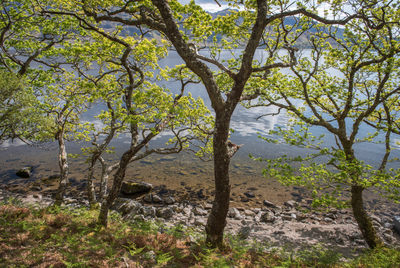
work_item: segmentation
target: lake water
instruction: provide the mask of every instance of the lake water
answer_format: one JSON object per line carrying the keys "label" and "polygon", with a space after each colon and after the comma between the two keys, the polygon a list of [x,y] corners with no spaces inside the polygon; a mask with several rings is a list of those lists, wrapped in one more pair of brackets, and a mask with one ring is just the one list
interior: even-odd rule
{"label": "lake water", "polygon": [[[268,180],[262,177],[261,172],[263,167],[262,163],[252,161],[248,156],[250,153],[257,157],[272,158],[285,154],[291,155],[304,154],[306,150],[282,144],[269,144],[257,138],[258,134],[267,135],[270,130],[278,126],[285,126],[290,118],[283,112],[276,116],[266,116],[256,120],[259,115],[271,112],[271,108],[262,108],[246,109],[239,106],[233,115],[231,126],[235,131],[230,138],[234,144],[244,144],[232,160],[231,172],[232,176],[233,202],[240,202],[243,192],[252,191],[256,194],[256,198],[249,201],[256,203],[263,199],[275,200],[278,202],[298,196],[304,190],[284,187],[272,180]],[[191,194],[196,194],[198,189],[204,189],[204,195],[211,197],[213,189],[213,169],[212,162],[201,161],[191,154],[185,153],[179,155],[161,156],[154,155],[139,162],[133,163],[128,170],[127,177],[152,183],[156,185]],[[22,185],[35,186],[42,179],[58,173],[57,152],[58,148],[54,142],[35,147],[25,145],[5,143],[0,150],[0,183],[15,186]],[[382,144],[362,143],[356,146],[356,154],[363,160],[372,165],[377,166],[384,152]],[[87,165],[82,158],[71,159],[71,170],[70,175],[72,184],[76,185],[78,190],[85,186],[81,183],[86,174]],[[118,158],[127,146],[128,140],[122,136],[113,142],[117,154],[109,156],[110,160]],[[205,90],[201,85],[193,85],[188,89],[196,97],[202,97],[205,101],[206,105],[211,106]],[[175,51],[170,51],[169,56],[161,62],[162,66],[171,66],[183,63]],[[29,179],[18,178],[15,173],[19,168],[30,165],[34,167],[33,176]],[[321,128],[311,128],[314,135],[326,134],[324,142],[329,145],[334,143],[334,137]],[[68,149],[69,153],[79,153],[82,144],[74,143],[68,143]],[[91,116],[100,108],[95,107],[84,116],[84,120],[92,120]],[[45,185],[40,184],[42,188],[51,191],[55,188],[55,184]],[[152,142],[154,146],[165,141],[165,135]],[[360,133],[366,133],[372,131],[368,126],[363,125]],[[400,157],[399,149],[393,151],[392,157]],[[262,58],[263,51],[259,50],[257,57]],[[174,92],[174,83],[167,83]],[[229,57],[228,52],[223,52],[222,57]],[[399,140],[393,140],[393,145]]]}

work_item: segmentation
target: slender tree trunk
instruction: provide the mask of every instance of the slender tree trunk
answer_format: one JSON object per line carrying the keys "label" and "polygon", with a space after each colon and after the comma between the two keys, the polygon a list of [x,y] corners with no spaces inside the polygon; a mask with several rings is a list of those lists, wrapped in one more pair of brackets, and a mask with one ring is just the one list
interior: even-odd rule
{"label": "slender tree trunk", "polygon": [[94,184],[93,180],[94,174],[94,167],[96,163],[98,157],[95,155],[94,155],[91,160],[91,162],[89,168],[88,176],[87,181],[87,191],[88,199],[90,207],[94,207],[94,206],[96,202],[96,197]]}
{"label": "slender tree trunk", "polygon": [[106,195],[107,191],[107,186],[109,175],[111,171],[109,173],[109,170],[106,165],[105,162],[102,157],[99,158],[102,168],[101,178],[100,185],[99,198],[100,202],[102,202]]}
{"label": "slender tree trunk", "polygon": [[68,182],[68,175],[69,169],[67,155],[65,143],[64,139],[64,135],[63,131],[59,131],[59,133],[57,133],[57,138],[59,146],[59,152],[58,159],[60,170],[60,177],[59,186],[56,193],[55,198],[55,205],[59,206],[62,204]]}
{"label": "slender tree trunk", "polygon": [[119,166],[114,176],[113,183],[112,187],[106,198],[103,200],[98,218],[98,223],[106,227],[107,226],[108,216],[108,212],[118,195],[124,178],[125,176],[126,169],[134,153],[132,149],[123,154],[119,163]]}
{"label": "slender tree trunk", "polygon": [[214,136],[213,140],[214,158],[215,193],[213,205],[206,226],[206,242],[210,244],[213,247],[221,247],[223,243],[223,234],[226,223],[226,219],[229,208],[230,194],[229,169],[230,159],[228,151],[228,146],[229,124],[230,120],[229,116],[219,116],[217,113],[216,118],[216,123]]}
{"label": "slender tree trunk", "polygon": [[377,234],[375,228],[372,223],[371,219],[366,212],[363,205],[363,198],[362,196],[364,188],[360,186],[351,186],[351,203],[354,216],[365,240],[370,248],[375,248],[384,244]]}

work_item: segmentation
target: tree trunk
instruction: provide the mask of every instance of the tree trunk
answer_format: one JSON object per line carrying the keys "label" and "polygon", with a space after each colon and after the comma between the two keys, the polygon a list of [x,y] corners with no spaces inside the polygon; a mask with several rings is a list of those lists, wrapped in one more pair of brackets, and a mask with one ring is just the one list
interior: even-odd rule
{"label": "tree trunk", "polygon": [[55,197],[55,201],[54,205],[60,206],[62,204],[66,189],[68,182],[68,173],[69,169],[67,155],[65,143],[64,139],[64,135],[63,131],[59,131],[59,133],[57,133],[57,138],[59,145],[59,152],[58,159],[60,170],[60,177],[59,186],[56,193]]}
{"label": "tree trunk", "polygon": [[98,218],[98,223],[103,226],[107,227],[108,213],[109,210],[112,205],[117,197],[119,193],[123,180],[125,176],[126,169],[134,153],[132,149],[123,154],[120,161],[119,166],[114,176],[113,183],[112,187],[106,198],[103,200]]}
{"label": "tree trunk", "polygon": [[96,202],[96,197],[94,184],[93,180],[94,174],[94,167],[96,163],[98,157],[95,155],[94,155],[91,160],[91,162],[89,168],[88,176],[87,181],[87,191],[88,199],[90,207],[94,207],[94,206]]}
{"label": "tree trunk", "polygon": [[378,236],[370,218],[366,212],[363,205],[363,199],[362,194],[364,189],[360,186],[351,186],[351,203],[354,216],[365,240],[370,248],[375,248],[384,244]]}
{"label": "tree trunk", "polygon": [[206,242],[213,247],[221,247],[223,243],[223,234],[226,223],[226,219],[229,207],[230,197],[229,167],[230,161],[230,157],[228,151],[228,140],[230,116],[219,116],[217,113],[216,120],[215,131],[213,139],[214,159],[215,195],[213,205],[206,226]]}

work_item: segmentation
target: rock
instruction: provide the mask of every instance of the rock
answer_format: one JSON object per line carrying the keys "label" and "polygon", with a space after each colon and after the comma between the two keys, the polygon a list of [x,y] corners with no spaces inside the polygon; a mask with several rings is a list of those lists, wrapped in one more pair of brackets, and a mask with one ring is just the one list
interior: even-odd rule
{"label": "rock", "polygon": [[394,229],[399,235],[400,233],[400,216],[394,216],[393,219]]}
{"label": "rock", "polygon": [[156,215],[156,211],[155,207],[149,206],[150,207],[143,206],[141,210],[143,215],[147,217],[147,216],[151,217],[155,217]]}
{"label": "rock", "polygon": [[203,199],[206,198],[206,197],[203,192],[203,189],[200,189],[199,192],[198,190],[196,194],[199,199]]}
{"label": "rock", "polygon": [[121,193],[129,195],[135,194],[146,193],[151,191],[153,187],[151,184],[143,182],[136,182],[128,181],[124,181],[122,184],[121,189]]}
{"label": "rock", "polygon": [[245,209],[244,212],[245,216],[254,216],[255,213],[251,210]]}
{"label": "rock", "polygon": [[255,196],[256,195],[252,192],[245,192],[244,195],[249,198],[254,198]]}
{"label": "rock", "polygon": [[274,208],[276,207],[275,204],[274,204],[271,202],[267,200],[263,200],[263,205],[267,207]]}
{"label": "rock", "polygon": [[233,207],[229,209],[228,213],[228,217],[236,219],[241,219],[242,217],[238,209],[237,208],[233,208]]}
{"label": "rock", "polygon": [[287,221],[291,221],[293,218],[291,214],[289,214],[291,215],[285,214],[281,216],[282,220]]}
{"label": "rock", "polygon": [[183,208],[183,212],[182,210],[183,214],[184,214],[188,216],[191,214],[191,208],[190,207],[187,207]]}
{"label": "rock", "polygon": [[170,205],[174,204],[176,202],[174,198],[170,196],[168,196],[163,199],[165,204]]}
{"label": "rock", "polygon": [[31,187],[31,190],[34,191],[41,191],[42,189],[43,188],[39,185],[35,185]]}
{"label": "rock", "polygon": [[379,217],[375,215],[371,215],[371,217],[372,221],[377,223],[377,224],[381,225],[381,223],[382,223],[380,218]]}
{"label": "rock", "polygon": [[134,200],[122,198],[118,198],[116,202],[116,205],[114,205],[115,209],[123,215],[129,214],[134,213],[132,214],[137,214],[140,210],[142,207],[142,205],[138,202]]}
{"label": "rock", "polygon": [[249,202],[249,198],[245,196],[240,196],[240,201],[243,202]]}
{"label": "rock", "polygon": [[156,261],[156,254],[155,252],[151,250],[152,251],[145,252],[143,255],[143,257],[149,261],[151,261],[153,263],[157,262]]}
{"label": "rock", "polygon": [[204,206],[205,209],[208,210],[212,209],[212,204],[210,203],[206,203]]}
{"label": "rock", "polygon": [[276,219],[274,214],[273,213],[268,211],[268,212],[263,213],[260,218],[261,223],[262,222],[269,223],[273,223],[275,220]]}
{"label": "rock", "polygon": [[167,208],[163,208],[159,210],[157,210],[157,216],[161,218],[168,219],[172,218],[172,217],[174,214],[174,212],[172,208],[166,207]]}
{"label": "rock", "polygon": [[387,222],[385,222],[383,226],[385,228],[389,228],[389,229],[393,228],[393,225],[391,223]]}
{"label": "rock", "polygon": [[155,194],[153,195],[152,196],[152,201],[155,203],[162,203],[163,201],[163,199],[159,196]]}
{"label": "rock", "polygon": [[143,197],[143,201],[148,203],[152,203],[153,202],[153,198],[152,194],[147,194]]}
{"label": "rock", "polygon": [[206,220],[201,218],[195,218],[194,225],[199,226],[205,226],[206,224]]}
{"label": "rock", "polygon": [[293,200],[289,200],[289,201],[284,202],[284,205],[290,208],[294,208],[297,204],[297,202]]}
{"label": "rock", "polygon": [[193,207],[195,208],[191,211],[195,214],[193,215],[199,216],[203,216],[207,215],[207,211],[202,209],[203,208],[197,207]]}
{"label": "rock", "polygon": [[24,167],[17,171],[16,174],[18,176],[22,178],[29,178],[31,175],[31,171],[32,173],[33,168],[28,166],[29,167]]}
{"label": "rock", "polygon": [[240,239],[247,239],[250,235],[251,231],[251,227],[247,226],[244,226],[240,228],[238,232],[238,235]]}

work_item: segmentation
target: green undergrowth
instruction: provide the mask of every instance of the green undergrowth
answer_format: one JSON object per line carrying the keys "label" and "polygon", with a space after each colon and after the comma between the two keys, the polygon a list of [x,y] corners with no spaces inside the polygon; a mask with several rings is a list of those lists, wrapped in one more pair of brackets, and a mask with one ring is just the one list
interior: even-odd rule
{"label": "green undergrowth", "polygon": [[116,213],[111,215],[108,228],[99,227],[96,223],[97,211],[83,208],[73,209],[63,207],[39,209],[23,206],[19,204],[0,203],[0,267],[397,267],[400,263],[400,254],[398,250],[385,248],[373,251],[368,251],[358,258],[347,262],[342,262],[340,254],[321,248],[294,253],[280,249],[271,250],[265,245],[258,243],[250,243],[242,240],[236,236],[227,236],[225,249],[220,250],[208,248],[205,244],[203,235],[188,228],[178,225],[170,228],[155,222],[126,222]]}

